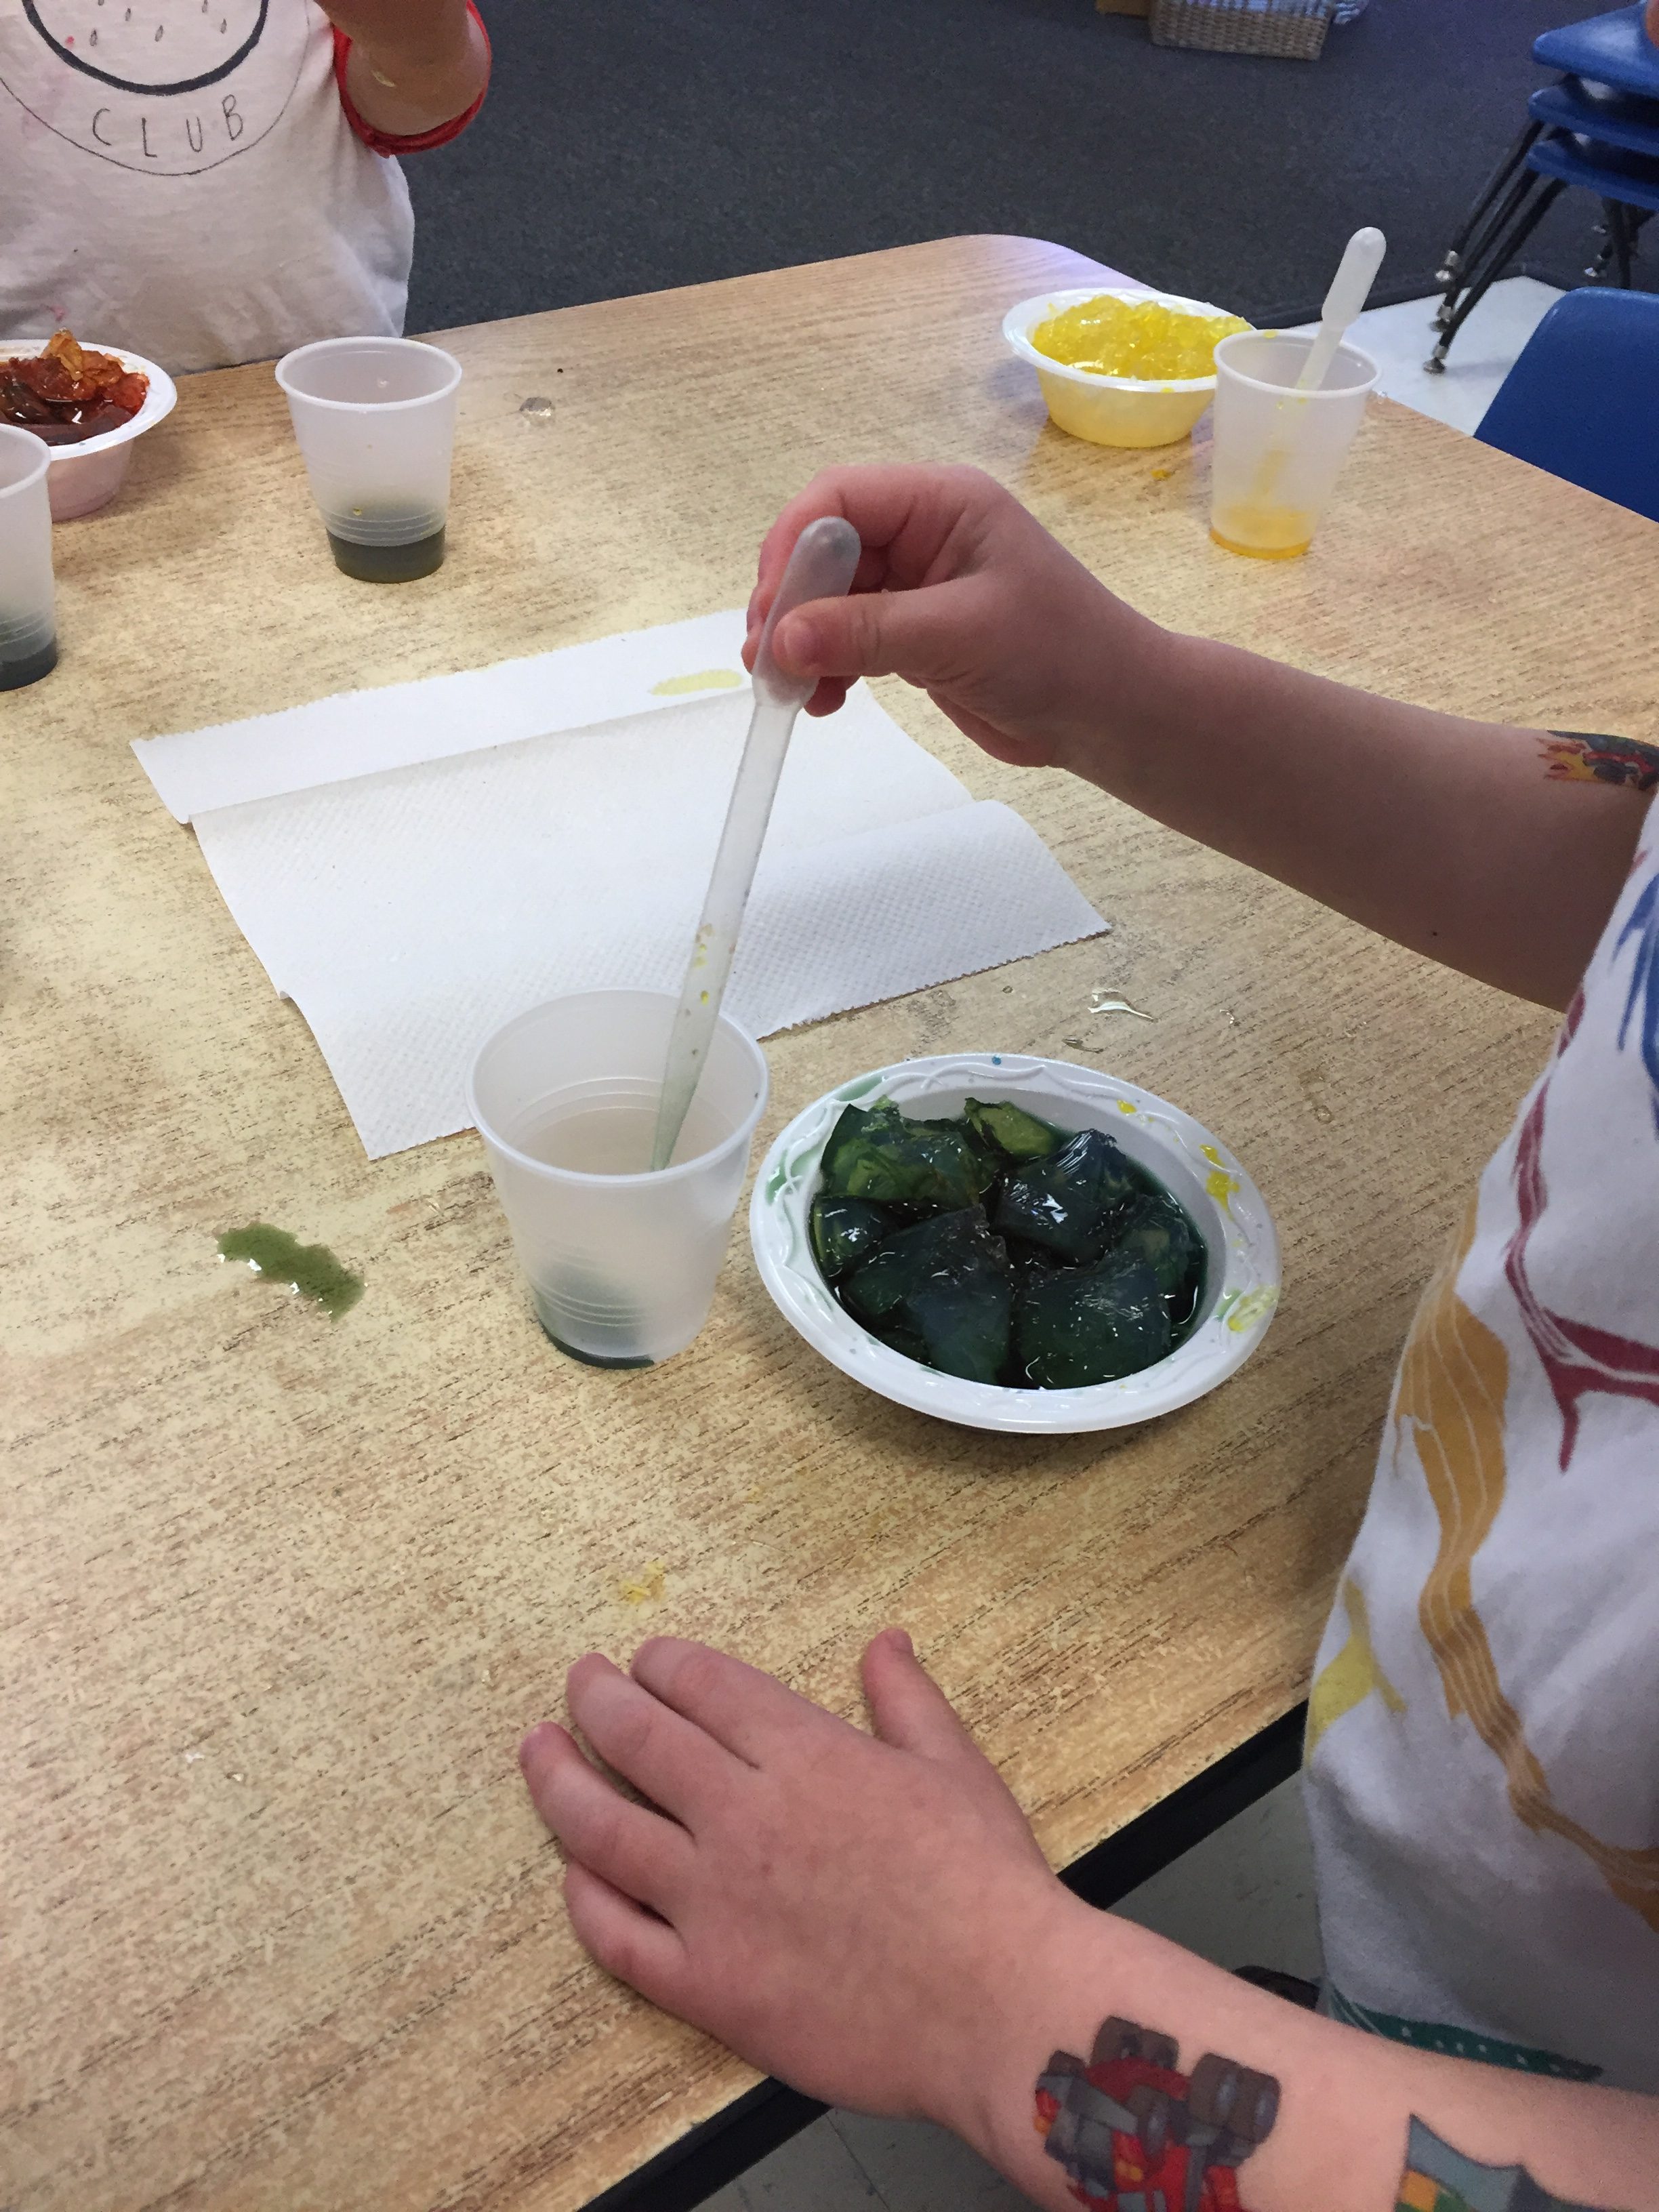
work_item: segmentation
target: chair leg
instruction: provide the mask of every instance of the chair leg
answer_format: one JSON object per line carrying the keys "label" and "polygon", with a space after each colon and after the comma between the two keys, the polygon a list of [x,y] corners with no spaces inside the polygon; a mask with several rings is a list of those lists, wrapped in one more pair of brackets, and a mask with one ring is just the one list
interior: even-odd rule
{"label": "chair leg", "polygon": [[1632,210],[1624,203],[1612,203],[1612,210],[1615,223],[1614,243],[1619,285],[1628,291],[1632,287],[1633,280],[1633,259],[1635,242],[1635,227],[1632,220]]}
{"label": "chair leg", "polygon": [[1566,187],[1564,180],[1553,178],[1543,180],[1541,187],[1521,210],[1506,235],[1493,240],[1479,269],[1466,285],[1462,297],[1425,368],[1430,374],[1443,374],[1446,356],[1460,330],[1502,271],[1542,221],[1545,215]]}
{"label": "chair leg", "polygon": [[1589,283],[1607,283],[1616,260],[1621,258],[1622,227],[1619,204],[1604,198],[1601,201],[1601,220],[1598,227],[1601,242],[1591,262],[1583,272]]}
{"label": "chair leg", "polygon": [[1530,120],[1488,179],[1445,252],[1437,275],[1437,283],[1449,286],[1464,266],[1463,253],[1470,238],[1501,192],[1509,185],[1544,126]]}
{"label": "chair leg", "polygon": [[1449,329],[1457,312],[1460,295],[1475,278],[1494,241],[1504,235],[1540,181],[1536,173],[1523,166],[1477,234],[1468,245],[1467,252],[1449,282],[1433,322],[1437,329]]}

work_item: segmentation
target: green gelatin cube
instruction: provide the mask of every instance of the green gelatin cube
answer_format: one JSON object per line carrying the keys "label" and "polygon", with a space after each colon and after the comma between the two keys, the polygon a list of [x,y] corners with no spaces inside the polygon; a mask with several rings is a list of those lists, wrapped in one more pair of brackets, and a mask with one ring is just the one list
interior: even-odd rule
{"label": "green gelatin cube", "polygon": [[853,1270],[838,1287],[842,1302],[857,1320],[907,1353],[919,1341],[928,1365],[971,1380],[997,1382],[1008,1362],[1014,1280],[1004,1247],[990,1232],[982,1212],[977,1206],[939,1215],[896,1231],[871,1258]]}
{"label": "green gelatin cube", "polygon": [[955,1123],[911,1121],[888,1101],[867,1111],[851,1105],[844,1109],[824,1149],[823,1188],[828,1195],[938,1211],[956,1210],[971,1204],[987,1186],[983,1163],[964,1131]]}
{"label": "green gelatin cube", "polygon": [[1044,1158],[1058,1150],[1066,1140],[1066,1133],[1012,1103],[988,1103],[969,1098],[965,1102],[964,1118],[975,1134],[1008,1157],[1021,1161]]}
{"label": "green gelatin cube", "polygon": [[1152,1268],[1161,1290],[1167,1297],[1178,1291],[1188,1280],[1198,1241],[1189,1220],[1178,1204],[1166,1194],[1143,1193],[1131,1199],[1121,1210],[1112,1227],[1113,1251],[1144,1261]]}
{"label": "green gelatin cube", "polygon": [[1113,1218],[1120,1206],[1143,1187],[1133,1168],[1115,1142],[1098,1131],[1086,1130],[1067,1139],[1057,1152],[1020,1167],[1003,1182],[992,1218],[996,1232],[1045,1247],[1072,1264],[1087,1264],[1102,1257],[1111,1245]]}
{"label": "green gelatin cube", "polygon": [[879,1207],[859,1200],[826,1198],[821,1195],[814,1200],[809,1217],[809,1231],[814,1257],[826,1279],[833,1281],[858,1261],[871,1255],[896,1225],[890,1217]]}
{"label": "green gelatin cube", "polygon": [[1022,1376],[1042,1389],[1083,1389],[1140,1371],[1167,1355],[1173,1333],[1165,1301],[1152,1268],[1144,1261],[1115,1253],[1091,1266],[1028,1275],[1020,1286],[1013,1316],[1014,1361]]}

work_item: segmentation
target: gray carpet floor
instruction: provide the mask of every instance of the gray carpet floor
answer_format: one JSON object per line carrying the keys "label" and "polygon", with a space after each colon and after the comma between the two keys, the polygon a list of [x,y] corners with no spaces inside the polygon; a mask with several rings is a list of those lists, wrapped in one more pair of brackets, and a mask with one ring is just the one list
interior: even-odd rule
{"label": "gray carpet floor", "polygon": [[[410,330],[430,329],[976,230],[1042,234],[1117,264],[1147,281],[1224,304],[1259,321],[1298,319],[1315,307],[1346,235],[1361,222],[1379,222],[1391,240],[1378,300],[1424,294],[1455,220],[1519,126],[1528,92],[1542,79],[1528,57],[1533,37],[1576,12],[1565,0],[1377,0],[1311,64],[1156,48],[1139,20],[1097,15],[1090,0],[481,0],[497,54],[493,88],[482,116],[461,142],[407,163],[419,218]],[[1528,250],[1526,269],[1559,284],[1580,282],[1599,210],[1586,194],[1568,193]]]}

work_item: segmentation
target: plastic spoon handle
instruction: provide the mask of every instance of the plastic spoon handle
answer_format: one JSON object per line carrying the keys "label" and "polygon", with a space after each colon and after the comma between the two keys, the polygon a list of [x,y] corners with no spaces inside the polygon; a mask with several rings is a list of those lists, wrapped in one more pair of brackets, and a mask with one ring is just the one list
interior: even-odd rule
{"label": "plastic spoon handle", "polygon": [[1343,337],[1364,306],[1387,248],[1384,235],[1378,228],[1368,227],[1356,232],[1348,243],[1324,301],[1320,327],[1294,388],[1302,392],[1320,390]]}
{"label": "plastic spoon handle", "polygon": [[797,540],[763,631],[753,674],[754,708],[671,1037],[653,1149],[653,1170],[668,1165],[702,1073],[728,980],[738,939],[795,718],[815,687],[815,680],[796,682],[781,674],[771,654],[772,636],[781,617],[807,601],[843,596],[850,586],[862,547],[857,530],[842,517],[824,517],[807,526]]}

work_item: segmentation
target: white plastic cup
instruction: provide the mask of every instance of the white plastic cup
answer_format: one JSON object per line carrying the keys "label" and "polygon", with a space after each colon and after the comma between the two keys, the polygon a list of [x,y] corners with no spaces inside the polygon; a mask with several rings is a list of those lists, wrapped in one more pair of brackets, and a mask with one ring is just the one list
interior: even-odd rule
{"label": "white plastic cup", "polygon": [[1340,347],[1321,390],[1298,394],[1293,388],[1314,341],[1312,337],[1251,331],[1233,333],[1216,347],[1211,524],[1212,538],[1230,551],[1267,559],[1289,559],[1306,552],[1334,488],[1378,374],[1376,364],[1355,347]]}
{"label": "white plastic cup", "polygon": [[52,451],[43,441],[24,429],[0,424],[0,690],[21,688],[50,673],[57,661],[51,506],[47,483]]}
{"label": "white plastic cup", "polygon": [[[627,1368],[655,1364],[689,1346],[706,1320],[769,1085],[767,1064],[757,1043],[722,1016],[672,1164],[664,1170],[648,1171],[657,1108],[678,1000],[672,994],[647,990],[609,990],[560,998],[526,1011],[495,1033],[481,1048],[469,1079],[468,1102],[543,1328],[556,1347],[590,1364]],[[595,1171],[601,1158],[617,1171]]]}
{"label": "white plastic cup", "polygon": [[386,337],[354,337],[320,341],[292,351],[276,365],[276,380],[285,392],[302,459],[339,568],[368,582],[405,581],[433,572],[443,561],[460,365],[447,352],[421,342]]}

